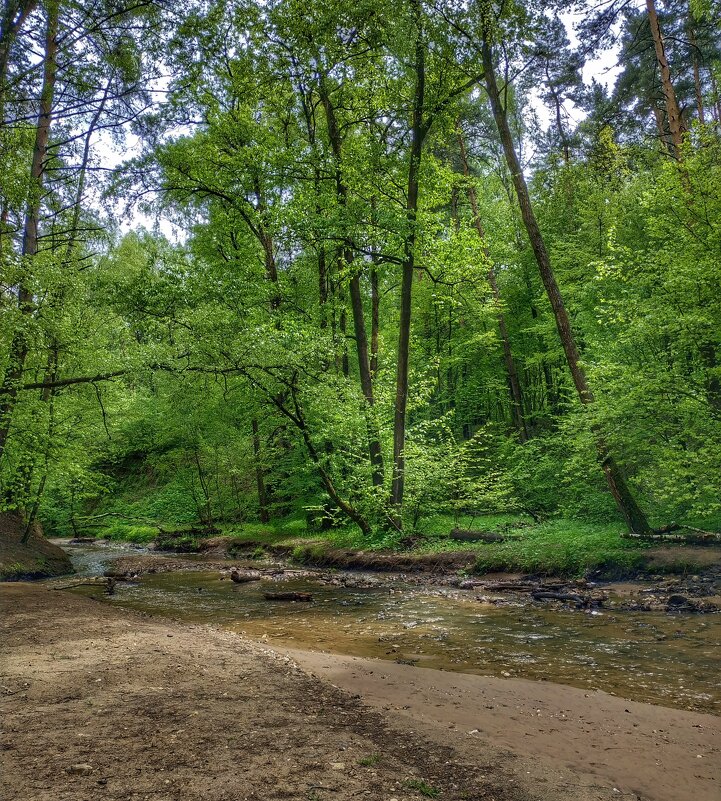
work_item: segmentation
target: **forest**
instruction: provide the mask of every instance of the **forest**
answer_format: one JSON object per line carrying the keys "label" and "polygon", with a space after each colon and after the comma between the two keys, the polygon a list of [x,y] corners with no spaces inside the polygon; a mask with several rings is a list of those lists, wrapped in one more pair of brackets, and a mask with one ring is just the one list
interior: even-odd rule
{"label": "forest", "polygon": [[55,536],[94,534],[145,541],[163,532],[312,531],[362,547],[406,548],[456,529],[520,526],[546,537],[622,548],[621,534],[643,539],[675,530],[700,535],[721,529],[721,5],[715,0],[606,0],[599,4],[561,0],[357,0],[187,0],[5,0],[0,45],[0,311],[0,494],[3,509]]}
{"label": "forest", "polygon": [[721,0],[3,0],[0,29],[0,772],[7,801],[719,801],[721,766]]}

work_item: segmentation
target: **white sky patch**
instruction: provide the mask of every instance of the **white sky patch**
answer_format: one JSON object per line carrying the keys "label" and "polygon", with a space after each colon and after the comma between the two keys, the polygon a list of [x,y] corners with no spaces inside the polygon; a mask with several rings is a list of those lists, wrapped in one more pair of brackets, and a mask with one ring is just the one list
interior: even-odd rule
{"label": "white sky patch", "polygon": [[[121,234],[142,228],[162,234],[172,243],[181,243],[187,240],[189,232],[173,223],[158,210],[157,214],[149,215],[140,209],[137,202],[130,208],[123,208],[119,201],[116,205],[115,221]],[[594,79],[611,91],[623,67],[618,61],[618,47],[613,47],[586,61],[582,70],[582,79],[587,86]],[[109,136],[100,136],[94,149],[103,164],[112,169],[119,168],[126,161],[142,154],[142,141],[128,130],[122,149],[112,142]],[[547,130],[552,121],[552,113],[540,96],[540,92],[531,92],[528,100],[543,129]],[[572,48],[580,43],[574,27],[585,18],[581,12],[567,12],[561,15]],[[566,99],[562,104],[568,126],[578,125],[586,115],[573,101]],[[162,88],[167,89],[166,82]]]}

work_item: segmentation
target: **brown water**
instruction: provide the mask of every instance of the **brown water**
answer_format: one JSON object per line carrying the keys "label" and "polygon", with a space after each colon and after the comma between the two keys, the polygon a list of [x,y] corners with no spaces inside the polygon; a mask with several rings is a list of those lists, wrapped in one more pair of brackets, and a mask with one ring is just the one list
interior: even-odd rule
{"label": "brown water", "polygon": [[[219,625],[279,645],[400,661],[436,669],[564,683],[582,688],[598,689],[634,700],[721,714],[721,615],[669,615],[664,613],[590,612],[545,608],[533,604],[499,607],[483,604],[461,593],[388,582],[364,589],[332,586],[306,578],[275,583],[267,580],[240,585],[221,579],[218,571],[198,571],[144,575],[139,583],[119,583],[110,602],[128,608],[191,622]],[[266,602],[262,594],[268,590],[295,590],[313,593],[313,603]],[[109,557],[87,551],[77,556],[79,567],[91,572]],[[98,591],[82,587],[79,591],[92,593]]]}

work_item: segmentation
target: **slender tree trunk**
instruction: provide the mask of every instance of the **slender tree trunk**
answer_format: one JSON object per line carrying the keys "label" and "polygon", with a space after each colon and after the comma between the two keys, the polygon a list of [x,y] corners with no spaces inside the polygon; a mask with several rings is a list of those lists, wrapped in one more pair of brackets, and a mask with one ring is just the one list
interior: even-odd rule
{"label": "slender tree trunk", "polygon": [[341,352],[341,369],[343,376],[347,378],[350,376],[349,355],[348,357],[347,340],[348,336],[347,331],[347,311],[345,305],[345,298],[341,299],[342,305],[339,317],[339,328],[341,336],[342,349]]}
{"label": "slender tree trunk", "polygon": [[471,207],[475,226],[479,236],[484,244],[484,253],[490,264],[489,271],[487,277],[492,291],[497,312],[497,320],[502,343],[504,360],[511,401],[512,420],[518,433],[519,442],[523,443],[528,440],[528,432],[523,414],[523,401],[521,388],[515,361],[513,357],[500,295],[490,254],[485,243],[485,233],[479,213],[475,188],[470,182],[470,173],[463,135],[459,132],[458,138],[460,150],[461,161],[464,175],[467,180],[467,194]]}
{"label": "slender tree trunk", "polygon": [[[57,70],[57,43],[59,12],[59,3],[55,0],[49,0],[46,5],[47,9],[43,78],[30,177],[30,190],[24,224],[22,250],[25,271],[29,271],[38,250],[38,233],[43,181],[52,117],[52,110]],[[18,389],[28,352],[27,332],[26,328],[33,311],[33,301],[32,294],[25,281],[21,281],[18,290],[18,303],[21,319],[14,332],[10,347],[10,357],[0,392],[0,458],[4,452],[9,432]]]}
{"label": "slender tree trunk", "polygon": [[[350,279],[349,288],[354,327],[354,332],[361,388],[366,404],[364,415],[366,420],[369,457],[372,469],[372,481],[374,486],[382,486],[384,482],[384,466],[379,434],[374,412],[374,394],[360,281],[360,272],[355,272]],[[329,140],[335,161],[336,171],[336,193],[339,207],[347,209],[348,191],[342,172],[342,141],[333,105],[331,103],[324,77],[320,81],[320,95],[326,116]],[[346,241],[343,256],[346,267],[353,270],[354,255],[350,243]]]}
{"label": "slender tree trunk", "polygon": [[416,78],[412,114],[411,145],[408,174],[406,213],[407,231],[404,244],[404,260],[402,268],[402,275],[394,421],[393,452],[393,472],[390,502],[396,513],[396,525],[401,525],[401,512],[404,493],[406,410],[407,406],[412,289],[415,265],[416,227],[419,192],[419,177],[424,139],[427,132],[427,125],[424,120],[425,84],[425,48],[421,20],[420,0],[413,0],[412,4],[417,26],[415,49],[415,70]]}
{"label": "slender tree trunk", "polygon": [[374,486],[382,486],[384,482],[384,472],[383,459],[377,425],[374,415],[374,399],[372,379],[364,321],[360,288],[360,279],[357,274],[350,280],[350,290],[358,359],[361,366],[359,370],[362,390],[367,406],[365,413],[368,435],[368,445],[370,460],[372,467],[372,480]]}
{"label": "slender tree trunk", "polygon": [[262,462],[261,445],[259,431],[258,420],[252,419],[253,445],[257,488],[259,504],[259,518],[262,523],[266,523],[269,521],[268,502],[265,481],[264,468]]}
{"label": "slender tree trunk", "polygon": [[[486,84],[494,117],[518,200],[523,221],[538,265],[541,278],[553,311],[559,335],[578,396],[583,404],[592,404],[594,398],[580,362],[579,352],[574,338],[566,308],[553,272],[549,255],[532,207],[530,196],[514,145],[505,109],[502,104],[496,79],[492,53],[489,43],[484,40],[482,50]],[[596,431],[596,445],[600,461],[611,493],[630,531],[637,535],[647,535],[651,530],[644,514],[636,502],[628,487],[622,472],[611,455],[604,437]]]}
{"label": "slender tree trunk", "polygon": [[0,124],[4,124],[4,109],[7,96],[7,72],[11,48],[28,17],[37,4],[37,0],[7,0],[2,17],[2,26],[0,32],[0,111]]}
{"label": "slender tree trunk", "polygon": [[669,129],[676,158],[680,159],[682,155],[682,150],[684,127],[678,103],[671,78],[670,68],[666,56],[663,38],[659,23],[654,0],[646,0],[649,23],[660,73],[661,81],[666,107]]}
{"label": "slender tree trunk", "polygon": [[204,511],[198,510],[201,521],[206,527],[211,528],[213,524],[213,518],[210,492],[206,476],[203,470],[198,449],[196,448],[194,452],[194,458],[196,465],[201,490],[203,494],[204,506]]}
{"label": "slender tree trunk", "polygon": [[698,119],[701,125],[705,125],[705,117],[702,86],[700,76],[699,53],[693,18],[691,13],[689,13],[688,28],[693,68],[694,82],[696,103]]}
{"label": "slender tree trunk", "polygon": [[380,293],[379,292],[379,281],[375,257],[373,257],[373,262],[370,273],[371,287],[371,343],[370,370],[372,379],[375,379],[378,369],[379,326]]}
{"label": "slender tree trunk", "polygon": [[565,165],[568,165],[570,161],[570,146],[563,127],[562,110],[561,102],[558,94],[553,87],[549,72],[548,65],[546,65],[546,75],[548,83],[548,88],[551,94],[554,104],[556,125],[561,145]]}
{"label": "slender tree trunk", "polygon": [[321,242],[318,254],[318,282],[319,294],[320,316],[320,328],[324,330],[327,326],[326,308],[325,308],[328,298],[328,282],[325,247]]}

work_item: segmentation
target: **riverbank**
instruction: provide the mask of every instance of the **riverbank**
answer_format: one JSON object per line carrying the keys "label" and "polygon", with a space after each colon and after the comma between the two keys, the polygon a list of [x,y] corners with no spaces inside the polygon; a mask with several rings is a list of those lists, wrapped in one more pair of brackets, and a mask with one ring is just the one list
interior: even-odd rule
{"label": "riverbank", "polygon": [[[5,654],[2,677],[4,714],[3,775],[14,799],[85,801],[90,798],[172,801],[261,799],[265,801],[367,798],[404,801],[432,796],[457,801],[599,801],[612,798],[673,801],[686,797],[699,801],[716,801],[719,779],[721,719],[711,716],[633,703],[555,685],[458,675],[379,662],[308,653],[278,654],[231,632],[143,617],[47,587],[20,583],[1,586]],[[295,666],[296,661],[319,678]]]}
{"label": "riverbank", "polygon": [[623,525],[616,523],[598,524],[579,520],[553,519],[540,521],[521,515],[498,514],[455,518],[442,514],[421,523],[419,531],[409,535],[376,532],[369,537],[348,526],[321,531],[310,529],[304,519],[294,517],[268,523],[218,524],[211,534],[192,527],[108,525],[93,530],[98,537],[151,545],[161,551],[287,558],[309,567],[405,572],[485,574],[491,572],[508,572],[599,580],[625,579],[658,574],[693,574],[721,565],[721,533],[699,542],[700,535],[687,530],[684,537],[676,533],[650,541],[625,537]]}
{"label": "riverbank", "polygon": [[1,512],[0,517],[0,581],[28,580],[62,575],[71,573],[73,569],[69,556],[62,548],[46,539],[39,524],[34,522],[25,538],[27,524],[21,516],[10,512]]}

